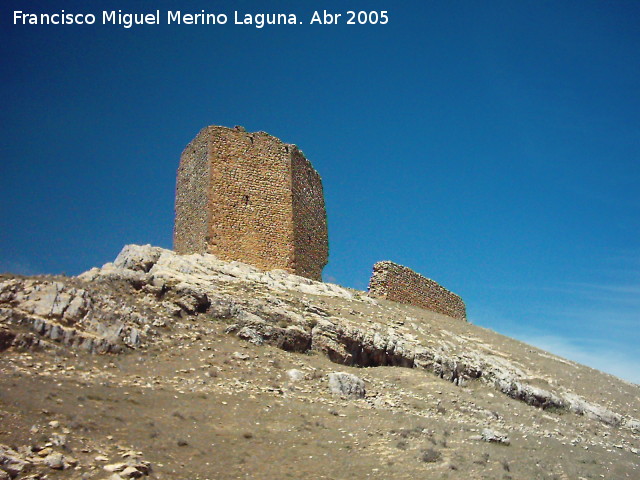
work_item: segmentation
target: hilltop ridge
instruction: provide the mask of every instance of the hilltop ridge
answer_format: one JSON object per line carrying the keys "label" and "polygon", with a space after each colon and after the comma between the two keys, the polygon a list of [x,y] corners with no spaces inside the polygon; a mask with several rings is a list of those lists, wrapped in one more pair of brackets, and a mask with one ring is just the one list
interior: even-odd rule
{"label": "hilltop ridge", "polygon": [[[74,277],[3,275],[0,280],[0,374],[8,387],[0,395],[0,418],[5,426],[0,433],[0,467],[16,478],[27,478],[27,471],[44,473],[49,478],[109,478],[97,456],[112,459],[127,449],[141,453],[124,458],[126,466],[111,473],[125,479],[139,474],[159,478],[270,478],[282,476],[313,478],[406,478],[429,473],[445,478],[633,478],[638,472],[640,440],[640,390],[638,386],[487,330],[431,311],[368,296],[361,292],[275,270],[266,272],[239,262],[225,262],[210,254],[179,255],[159,247],[127,245],[113,262]],[[50,440],[60,424],[74,440],[60,446]],[[56,453],[63,457],[59,469],[42,462]],[[9,457],[25,467],[19,472],[5,468]],[[218,463],[206,462],[208,453],[225,456]],[[115,443],[128,444],[119,451]]]}

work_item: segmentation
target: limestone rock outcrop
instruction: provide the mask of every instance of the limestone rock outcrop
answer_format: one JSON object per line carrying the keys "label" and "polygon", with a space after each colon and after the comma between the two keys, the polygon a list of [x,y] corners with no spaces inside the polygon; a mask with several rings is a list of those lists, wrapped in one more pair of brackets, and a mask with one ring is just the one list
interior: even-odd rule
{"label": "limestone rock outcrop", "polygon": [[96,353],[112,353],[145,347],[161,340],[164,330],[180,319],[201,319],[228,323],[227,332],[256,345],[271,345],[292,352],[319,352],[337,364],[360,367],[394,366],[422,370],[462,387],[477,381],[509,397],[543,409],[559,409],[588,417],[608,425],[637,430],[640,424],[635,416],[620,413],[585,398],[585,393],[557,383],[549,370],[538,370],[535,363],[521,361],[519,351],[525,349],[541,361],[552,362],[554,369],[573,368],[571,363],[511,340],[509,354],[503,353],[505,338],[492,333],[491,346],[477,336],[488,333],[452,318],[411,307],[403,307],[334,285],[317,282],[281,271],[264,272],[254,267],[237,262],[224,262],[209,254],[180,255],[157,247],[129,245],[122,250],[115,262],[88,271],[75,278],[0,278],[0,346],[5,349],[12,347],[69,347]]}
{"label": "limestone rock outcrop", "polygon": [[328,375],[329,383],[329,387],[332,393],[346,397],[359,399],[365,397],[366,389],[364,381],[355,375],[343,372],[333,372]]}

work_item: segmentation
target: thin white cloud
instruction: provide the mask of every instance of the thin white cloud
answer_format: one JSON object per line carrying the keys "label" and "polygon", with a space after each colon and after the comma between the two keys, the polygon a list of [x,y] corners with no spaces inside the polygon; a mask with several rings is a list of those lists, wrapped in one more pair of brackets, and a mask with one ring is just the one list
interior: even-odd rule
{"label": "thin white cloud", "polygon": [[481,324],[560,356],[612,374],[629,381],[640,384],[640,355],[636,346],[640,340],[640,251],[618,251],[601,261],[588,276],[584,273],[581,277],[563,281],[555,280],[533,284],[491,285],[492,289],[501,290],[507,300],[504,305],[475,307],[473,317]]}
{"label": "thin white cloud", "polygon": [[580,283],[572,283],[568,285],[573,285],[577,288],[576,292],[588,294],[589,292],[598,291],[616,293],[640,295],[640,284],[619,285],[611,284],[602,284]]}
{"label": "thin white cloud", "polygon": [[597,369],[634,383],[640,384],[640,360],[636,355],[618,350],[613,346],[585,344],[579,344],[575,342],[558,336],[550,335],[526,334],[516,335],[520,340],[559,356]]}

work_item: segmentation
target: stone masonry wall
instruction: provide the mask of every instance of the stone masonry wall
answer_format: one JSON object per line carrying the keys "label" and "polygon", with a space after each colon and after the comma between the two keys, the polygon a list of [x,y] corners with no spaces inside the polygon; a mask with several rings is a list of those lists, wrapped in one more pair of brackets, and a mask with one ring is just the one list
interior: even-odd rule
{"label": "stone masonry wall", "polygon": [[292,175],[292,192],[294,215],[295,273],[302,276],[315,279],[321,279],[322,268],[326,265],[328,257],[328,235],[323,192],[321,178],[300,150],[294,146],[291,153]]}
{"label": "stone masonry wall", "polygon": [[205,240],[207,235],[207,229],[210,222],[208,216],[208,206],[209,202],[208,191],[210,172],[210,167],[208,161],[208,150],[206,128],[195,137],[183,151],[177,176],[175,207],[176,213],[174,232],[174,243],[178,253],[206,252]]}
{"label": "stone masonry wall", "polygon": [[176,190],[176,217],[174,235],[174,248],[177,253],[212,253],[224,260],[238,260],[266,270],[281,269],[319,281],[328,255],[326,217],[320,177],[297,147],[287,144],[264,132],[250,133],[239,127],[233,128],[212,126],[204,128],[187,147],[181,157]]}
{"label": "stone masonry wall", "polygon": [[292,231],[293,227],[290,171],[286,146],[276,138],[263,133],[253,134],[231,129],[215,129],[210,137],[211,183],[211,223],[209,227],[208,251],[225,260],[237,260],[265,269],[278,268],[292,271],[293,265]]}
{"label": "stone masonry wall", "polygon": [[369,285],[369,291],[370,295],[402,303],[416,306],[437,312],[457,319],[466,320],[466,308],[462,298],[446,289],[434,281],[423,276],[404,266],[388,261],[383,261],[375,264],[373,268],[373,272]]}

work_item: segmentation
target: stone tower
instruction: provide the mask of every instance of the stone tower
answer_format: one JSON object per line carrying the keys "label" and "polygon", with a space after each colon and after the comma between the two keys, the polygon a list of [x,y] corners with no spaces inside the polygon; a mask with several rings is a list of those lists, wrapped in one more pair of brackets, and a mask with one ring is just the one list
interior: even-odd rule
{"label": "stone tower", "polygon": [[224,260],[237,260],[266,270],[280,269],[315,280],[321,280],[322,271],[328,260],[328,238],[326,216],[321,178],[301,151],[294,145],[287,144],[265,132],[249,133],[241,127],[229,128],[218,126],[210,126],[201,130],[182,153],[177,176],[174,236],[174,249],[178,254],[211,253]]}

